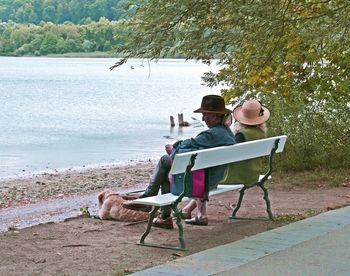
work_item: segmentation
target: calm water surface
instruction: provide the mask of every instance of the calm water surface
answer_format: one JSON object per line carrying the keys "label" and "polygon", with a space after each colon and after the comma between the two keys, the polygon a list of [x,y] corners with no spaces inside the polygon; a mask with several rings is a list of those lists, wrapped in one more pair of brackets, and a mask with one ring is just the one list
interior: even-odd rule
{"label": "calm water surface", "polygon": [[[193,61],[173,60],[162,60],[157,63],[149,63],[139,60],[132,60],[122,67],[112,71],[108,69],[117,59],[75,59],[53,58],[26,58],[0,57],[0,99],[1,105],[0,128],[0,178],[21,176],[31,173],[87,166],[97,166],[105,164],[121,164],[134,160],[152,159],[163,154],[165,144],[180,139],[190,137],[205,129],[196,121],[201,119],[200,115],[191,112],[198,107],[204,94],[219,94],[218,88],[214,90],[201,85],[201,75],[206,71],[215,69]],[[178,113],[184,113],[185,120],[194,123],[190,128],[170,128],[169,116],[173,115],[176,119]]]}

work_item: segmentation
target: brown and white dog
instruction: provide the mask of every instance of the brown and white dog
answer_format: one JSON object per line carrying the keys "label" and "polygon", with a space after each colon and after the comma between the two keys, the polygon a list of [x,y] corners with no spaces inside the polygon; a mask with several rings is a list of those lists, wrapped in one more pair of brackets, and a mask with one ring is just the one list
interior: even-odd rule
{"label": "brown and white dog", "polygon": [[125,201],[122,196],[110,190],[105,190],[98,195],[98,201],[99,209],[98,214],[100,219],[111,219],[119,221],[132,222],[144,220],[148,219],[148,213],[126,209],[122,205]]}

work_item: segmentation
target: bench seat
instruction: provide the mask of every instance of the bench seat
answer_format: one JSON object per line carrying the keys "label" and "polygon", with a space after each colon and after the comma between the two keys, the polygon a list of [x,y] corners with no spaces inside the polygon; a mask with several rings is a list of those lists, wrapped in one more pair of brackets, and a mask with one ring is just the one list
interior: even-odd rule
{"label": "bench seat", "polygon": [[[144,198],[136,199],[132,201],[133,203],[140,204],[144,204],[152,206],[159,206],[157,207],[167,206],[172,204],[177,200],[179,196],[178,195],[174,195],[170,193],[166,193],[168,194],[157,194],[159,195]],[[217,189],[212,190],[209,192],[209,196],[211,196],[225,192],[243,188],[245,186],[242,184],[238,184],[236,185],[218,185]],[[181,201],[183,202],[188,201],[191,199],[187,197],[183,197]]]}

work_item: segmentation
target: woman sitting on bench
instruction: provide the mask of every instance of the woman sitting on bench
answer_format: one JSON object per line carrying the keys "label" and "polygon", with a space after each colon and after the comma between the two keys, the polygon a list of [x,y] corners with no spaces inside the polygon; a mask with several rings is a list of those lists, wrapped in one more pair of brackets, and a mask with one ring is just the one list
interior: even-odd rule
{"label": "woman sitting on bench", "polygon": [[[235,108],[233,112],[233,116],[236,121],[233,132],[234,132],[237,143],[266,138],[266,122],[270,116],[270,111],[257,100],[246,100],[243,104]],[[250,186],[256,183],[261,171],[260,158],[232,163],[227,165],[223,180],[218,184],[243,184],[247,186]],[[181,210],[181,214],[187,224],[208,226],[208,220],[206,210],[206,203],[205,199],[193,199]],[[191,218],[191,212],[198,206],[198,213],[196,217]]]}

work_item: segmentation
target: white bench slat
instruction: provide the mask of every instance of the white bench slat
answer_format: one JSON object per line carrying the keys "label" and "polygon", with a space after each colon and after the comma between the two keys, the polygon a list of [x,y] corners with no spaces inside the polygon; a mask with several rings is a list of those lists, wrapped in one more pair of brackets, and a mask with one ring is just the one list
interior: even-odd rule
{"label": "white bench slat", "polygon": [[197,151],[193,151],[185,153],[180,153],[176,155],[171,168],[170,174],[175,175],[175,174],[184,173],[192,155],[197,153],[198,154],[195,161],[195,164],[192,170],[196,170],[235,162],[269,155],[271,151],[272,146],[276,139],[281,139],[278,146],[277,153],[283,151],[287,136],[283,135],[279,136],[256,140],[243,143],[239,143],[231,146],[215,147],[216,148],[205,149]]}
{"label": "white bench slat", "polygon": [[[166,206],[172,204],[179,197],[170,193],[169,193],[165,194],[158,194],[158,195],[134,200],[131,202],[138,204],[144,204],[152,206]],[[242,188],[245,185],[239,184],[235,185],[218,185],[217,189],[213,190],[209,192],[209,196],[226,192],[233,190]],[[182,202],[184,202],[189,200],[191,199],[187,197],[183,197]]]}
{"label": "white bench slat", "polygon": [[[196,153],[198,154],[195,161],[195,166],[191,169],[194,170],[216,166],[263,156],[267,156],[270,155],[273,144],[276,139],[280,139],[277,152],[281,152],[283,151],[287,136],[285,135],[236,144],[232,146],[224,146],[178,154],[176,155],[171,169],[170,174],[184,173],[192,155]],[[179,197],[170,193],[166,194],[159,194],[155,196],[133,200],[133,203],[140,204],[146,204],[152,206],[166,206],[171,204]],[[236,183],[236,185],[218,185],[217,189],[210,191],[209,196],[241,188],[244,186]],[[181,201],[186,201],[190,198],[184,197]],[[259,182],[264,175],[260,175],[258,180]]]}

